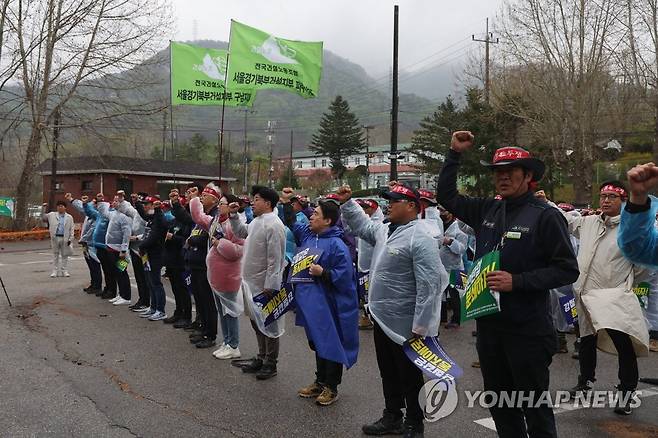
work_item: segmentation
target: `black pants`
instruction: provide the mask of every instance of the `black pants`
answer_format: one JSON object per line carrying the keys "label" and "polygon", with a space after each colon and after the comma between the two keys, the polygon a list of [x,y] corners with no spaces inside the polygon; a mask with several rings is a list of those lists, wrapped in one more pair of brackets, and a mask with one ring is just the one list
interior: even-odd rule
{"label": "black pants", "polygon": [[[535,400],[539,399],[542,392],[549,390],[549,367],[556,350],[556,341],[555,334],[535,336],[503,332],[486,328],[481,330],[478,326],[476,343],[484,385],[484,390],[498,393],[500,398],[500,392],[523,391],[526,395],[534,390]],[[547,437],[556,438],[557,434],[552,407],[545,406],[521,409],[494,406],[489,409],[495,422],[497,431],[501,438],[515,438],[528,436],[532,438]]]}
{"label": "black pants", "polygon": [[[613,342],[618,353],[618,377],[620,381],[620,390],[629,391],[636,390],[639,377],[637,360],[635,352],[629,335],[625,333],[612,329],[605,329]],[[592,381],[595,381],[595,372],[597,360],[597,339],[598,335],[589,335],[580,338],[580,349],[579,353],[580,373],[582,378]]]}
{"label": "black pants", "polygon": [[165,269],[171,285],[172,291],[174,295],[176,307],[174,314],[182,317],[186,319],[191,319],[191,299],[183,279],[184,270],[180,267],[174,266],[169,266]]}
{"label": "black pants", "polygon": [[343,364],[322,358],[317,353],[314,343],[309,340],[310,349],[315,352],[316,364],[316,383],[320,385],[329,387],[332,391],[337,392],[338,385],[341,383],[343,371]]}
{"label": "black pants", "polygon": [[461,304],[459,292],[457,289],[449,285],[446,290],[447,303],[447,307],[452,311],[450,322],[454,324],[460,324]]}
{"label": "black pants", "polygon": [[135,251],[130,250],[130,254],[131,260],[132,265],[139,296],[138,302],[143,305],[148,306],[150,305],[150,294],[141,257],[139,254],[134,252]]}
{"label": "black pants", "polygon": [[402,347],[390,339],[383,331],[376,322],[373,322],[374,328],[374,339],[377,361],[382,381],[386,410],[396,414],[401,414],[400,410],[406,406],[406,422],[415,425],[422,423],[424,416],[418,401],[419,393],[425,383],[422,371],[411,362],[404,352]]}
{"label": "black pants", "polygon": [[101,266],[105,279],[105,289],[103,290],[116,294],[117,287],[116,278],[116,272],[117,270],[115,265],[113,265],[112,260],[107,250],[103,248],[97,248],[97,255],[100,262]]}
{"label": "black pants", "polygon": [[90,276],[90,285],[92,289],[102,289],[102,274],[101,267],[100,263],[95,260],[85,251],[84,258],[89,270]]}
{"label": "black pants", "polygon": [[122,271],[116,266],[120,258],[118,252],[108,250],[107,252],[110,259],[114,268],[114,273],[117,286],[118,284],[119,293],[122,298],[126,300],[131,300],[131,286],[127,268]]}
{"label": "black pants", "polygon": [[204,335],[214,340],[217,335],[217,309],[212,290],[208,282],[206,270],[196,269],[191,270],[191,282],[193,290],[195,290],[196,311],[203,328]]}

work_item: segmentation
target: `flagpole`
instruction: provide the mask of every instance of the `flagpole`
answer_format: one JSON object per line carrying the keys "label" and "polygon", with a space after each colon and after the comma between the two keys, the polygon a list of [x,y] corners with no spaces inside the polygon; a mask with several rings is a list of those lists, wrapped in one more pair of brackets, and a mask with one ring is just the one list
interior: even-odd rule
{"label": "flagpole", "polygon": [[[168,42],[170,43],[169,47],[170,53],[170,85],[169,89],[170,105],[170,124],[169,128],[170,132],[170,139],[171,145],[172,157],[175,162],[174,140],[173,121],[174,120],[173,113],[173,83],[172,79],[173,71],[173,61],[171,40]],[[172,175],[174,178],[175,183],[175,171]]]}
{"label": "flagpole", "polygon": [[227,50],[226,65],[225,70],[224,85],[224,89],[222,97],[222,105],[220,126],[219,141],[219,179],[218,184],[221,188],[222,175],[223,153],[224,128],[225,110],[225,105],[227,90],[227,76],[230,53],[229,54]]}

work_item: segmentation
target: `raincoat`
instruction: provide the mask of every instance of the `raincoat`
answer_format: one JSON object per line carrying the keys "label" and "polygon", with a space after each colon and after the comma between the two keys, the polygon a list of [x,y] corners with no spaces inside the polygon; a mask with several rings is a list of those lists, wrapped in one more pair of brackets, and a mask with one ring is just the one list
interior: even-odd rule
{"label": "raincoat", "polygon": [[373,258],[371,267],[368,310],[374,319],[391,340],[401,345],[415,333],[421,336],[437,336],[439,327],[442,292],[448,284],[448,276],[440,261],[438,240],[440,236],[436,227],[430,225],[424,220],[414,220],[404,225],[399,226],[389,235],[389,224],[372,222],[362,209],[353,199],[340,206],[343,220],[357,236],[374,246]]}
{"label": "raincoat", "polygon": [[441,245],[440,252],[441,260],[445,268],[449,272],[452,270],[463,270],[464,266],[463,261],[463,256],[467,249],[468,241],[468,236],[460,229],[458,220],[454,220],[445,231],[444,237],[453,239],[450,245]]}
{"label": "raincoat", "polygon": [[219,240],[217,246],[213,246],[210,238],[208,243],[209,247],[206,259],[208,281],[213,291],[220,299],[222,305],[220,308],[224,315],[228,314],[233,317],[237,317],[244,312],[244,300],[240,292],[241,280],[241,264],[243,253],[244,239],[238,238],[233,232],[230,224],[226,217],[222,219],[220,214],[214,217],[205,213],[199,198],[192,198],[190,202],[190,212],[195,223],[207,232],[212,237],[220,227],[224,237]]}
{"label": "raincoat", "polygon": [[604,329],[608,328],[617,330],[629,335],[637,356],[648,356],[649,332],[639,302],[632,289],[644,277],[648,276],[648,272],[635,267],[631,261],[624,257],[617,244],[617,235],[621,216],[610,217],[596,216],[579,217],[569,214],[564,214],[569,224],[569,231],[580,240],[578,259],[580,275],[574,287],[580,332],[581,336],[598,334],[597,347],[603,351],[614,354],[618,353],[612,341]]}
{"label": "raincoat", "polygon": [[[132,221],[132,236],[137,236],[142,237],[145,233],[146,223],[137,210],[130,202],[125,200],[118,204],[117,210],[129,217]],[[139,252],[139,240],[132,240],[129,245],[131,250],[136,254],[140,253]]]}
{"label": "raincoat", "polygon": [[257,216],[251,223],[247,225],[242,223],[237,214],[231,215],[230,220],[230,225],[236,237],[245,239],[244,252],[242,260],[242,278],[241,289],[244,296],[245,306],[250,318],[256,323],[260,331],[267,336],[273,338],[279,337],[284,334],[285,320],[285,315],[266,327],[260,310],[252,298],[267,289],[280,291],[284,268],[286,264],[285,257],[285,227],[275,211]]}
{"label": "raincoat", "polygon": [[128,252],[130,237],[132,230],[132,219],[117,210],[110,208],[110,204],[106,202],[100,202],[98,205],[98,212],[108,220],[107,232],[105,238],[105,243],[109,249],[119,252]]}
{"label": "raincoat", "polygon": [[357,360],[359,340],[358,327],[359,309],[355,273],[349,250],[342,240],[343,230],[334,225],[319,235],[310,230],[308,223],[297,220],[292,229],[298,247],[319,248],[324,252],[316,263],[323,267],[329,278],[325,280],[324,276],[316,279],[313,283],[298,283],[293,286],[297,308],[296,325],[304,327],[308,339],[313,342],[319,357],[351,367]]}
{"label": "raincoat", "polygon": [[72,206],[81,214],[85,215],[85,219],[81,228],[80,237],[79,242],[87,245],[92,243],[93,232],[95,225],[95,219],[87,216],[86,215],[82,201],[78,199],[74,199],[72,202]]}
{"label": "raincoat", "polygon": [[[374,250],[374,246],[362,239],[358,239],[357,242],[358,258],[357,262],[359,271],[362,272],[369,272],[372,262],[372,258]],[[378,207],[377,209],[370,218],[370,220],[376,223],[383,223],[384,219],[384,215],[382,210]]]}

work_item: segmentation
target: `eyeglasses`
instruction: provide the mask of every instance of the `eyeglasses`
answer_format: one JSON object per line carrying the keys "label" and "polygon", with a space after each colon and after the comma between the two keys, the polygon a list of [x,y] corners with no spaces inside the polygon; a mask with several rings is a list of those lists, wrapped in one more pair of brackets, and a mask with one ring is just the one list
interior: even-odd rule
{"label": "eyeglasses", "polygon": [[619,198],[620,198],[620,196],[615,194],[600,194],[600,196],[599,196],[601,200],[613,200],[613,201]]}

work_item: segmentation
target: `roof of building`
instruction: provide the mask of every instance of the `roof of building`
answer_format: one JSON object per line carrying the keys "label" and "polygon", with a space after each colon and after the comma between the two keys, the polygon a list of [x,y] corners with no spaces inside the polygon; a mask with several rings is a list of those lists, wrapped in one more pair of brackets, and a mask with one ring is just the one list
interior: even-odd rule
{"label": "roof of building", "polygon": [[[293,159],[308,158],[321,157],[321,155],[317,155],[315,152],[308,150],[298,151],[292,153]],[[368,147],[368,152],[373,153],[382,153],[390,151],[390,145],[377,145]],[[398,151],[405,151],[411,147],[411,143],[402,143],[398,145]],[[284,155],[279,157],[279,159],[289,159],[289,155]],[[365,155],[366,148],[364,147],[361,153]]]}
{"label": "roof of building", "polygon": [[[218,166],[194,161],[168,161],[153,159],[102,155],[95,156],[60,158],[57,163],[57,174],[85,174],[108,173],[174,178],[203,179],[218,180]],[[38,169],[40,175],[51,175],[51,158],[41,163]],[[229,171],[223,170],[222,181],[234,181],[237,179]]]}
{"label": "roof of building", "polygon": [[[302,169],[295,168],[294,171],[296,176],[303,177],[308,177],[312,175],[318,171],[323,171],[328,173],[332,172],[330,168],[324,168]],[[388,174],[390,171],[390,164],[383,164],[381,165],[373,165],[369,166],[369,171],[371,175],[382,174]],[[411,173],[419,173],[420,169],[419,167],[407,164],[398,164],[398,172]],[[349,170],[353,170],[355,166],[348,166],[347,169]]]}

